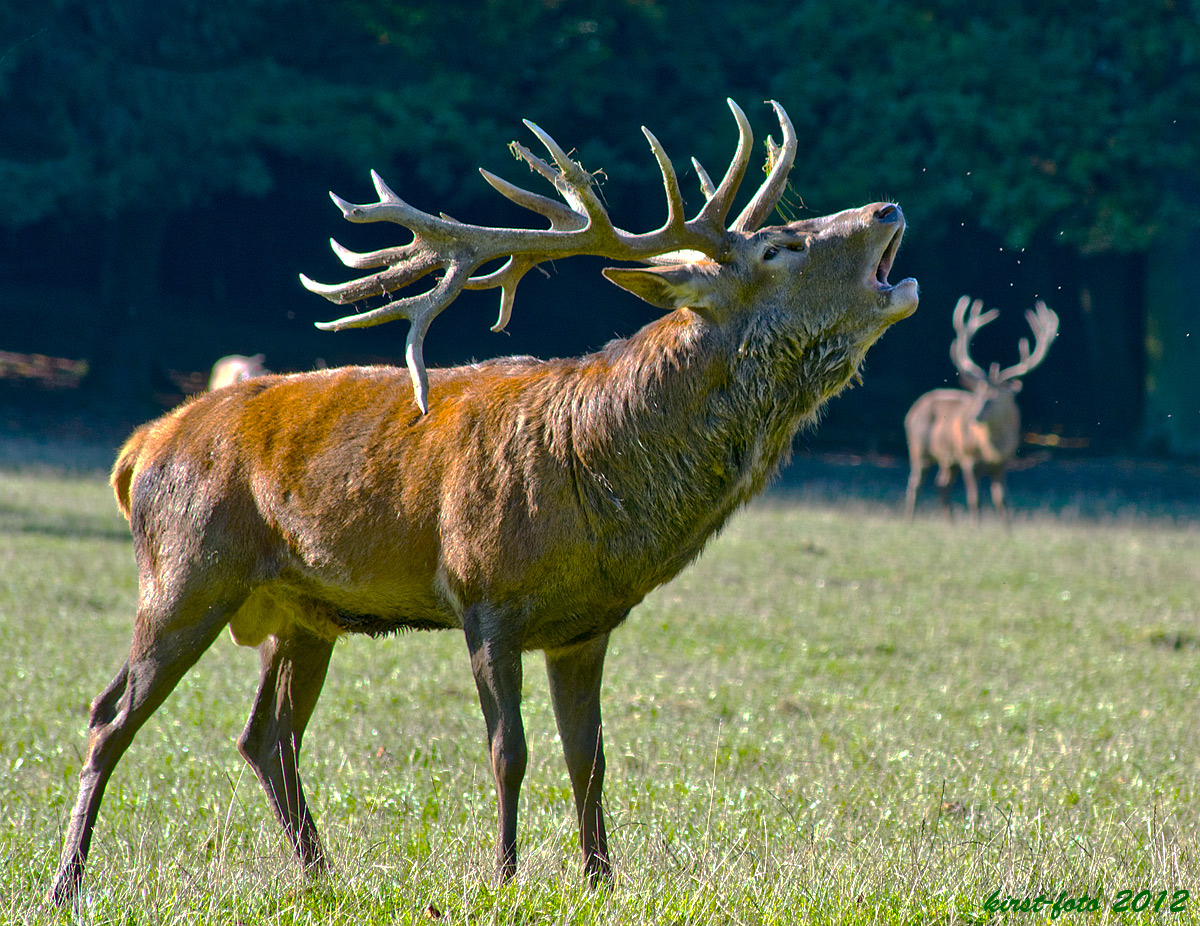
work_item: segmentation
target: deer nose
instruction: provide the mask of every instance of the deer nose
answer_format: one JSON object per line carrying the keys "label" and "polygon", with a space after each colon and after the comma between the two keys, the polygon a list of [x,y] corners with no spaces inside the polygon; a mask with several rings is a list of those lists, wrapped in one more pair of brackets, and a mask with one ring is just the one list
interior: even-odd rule
{"label": "deer nose", "polygon": [[874,216],[877,222],[887,224],[897,222],[901,216],[901,211],[895,204],[887,204],[876,211]]}

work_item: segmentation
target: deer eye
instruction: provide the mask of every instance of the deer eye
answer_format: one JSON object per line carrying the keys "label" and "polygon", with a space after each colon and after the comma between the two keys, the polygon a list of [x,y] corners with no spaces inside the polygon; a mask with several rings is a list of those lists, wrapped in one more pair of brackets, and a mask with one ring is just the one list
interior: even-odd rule
{"label": "deer eye", "polygon": [[792,241],[782,246],[771,244],[765,246],[762,256],[763,262],[773,260],[782,250],[793,253],[803,253],[807,247],[807,242],[804,240]]}

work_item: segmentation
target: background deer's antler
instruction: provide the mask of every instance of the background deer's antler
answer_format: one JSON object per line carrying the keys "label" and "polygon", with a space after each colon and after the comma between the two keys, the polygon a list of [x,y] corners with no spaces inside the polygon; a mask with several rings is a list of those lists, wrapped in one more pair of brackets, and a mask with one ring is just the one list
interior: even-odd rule
{"label": "background deer's antler", "polygon": [[1023,376],[1039,365],[1044,359],[1052,342],[1057,334],[1060,319],[1043,301],[1039,300],[1035,304],[1035,310],[1027,310],[1025,314],[1028,322],[1034,334],[1035,344],[1031,354],[1028,338],[1022,338],[1019,344],[1020,362],[1001,371],[996,376],[995,382],[1002,382]]}

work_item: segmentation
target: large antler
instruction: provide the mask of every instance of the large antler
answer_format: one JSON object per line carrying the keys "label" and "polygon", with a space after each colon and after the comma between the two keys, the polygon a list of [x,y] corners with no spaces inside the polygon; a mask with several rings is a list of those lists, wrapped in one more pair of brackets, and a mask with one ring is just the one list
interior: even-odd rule
{"label": "large antler", "polygon": [[[433,287],[420,294],[400,298],[374,309],[317,325],[326,330],[373,326],[398,318],[410,319],[405,356],[419,407],[427,412],[427,376],[423,358],[423,340],[431,321],[465,289],[501,288],[501,309],[493,330],[500,331],[509,319],[517,285],[528,270],[546,260],[584,254],[623,260],[645,260],[674,251],[693,250],[718,258],[729,248],[725,221],[750,160],[753,141],[747,117],[732,100],[727,101],[740,129],[736,154],[718,187],[694,160],[706,202],[694,219],[686,221],[677,176],[662,146],[649,130],[642,127],[662,173],[668,208],[666,223],[655,231],[636,235],[615,227],[593,188],[593,175],[569,157],[551,137],[528,119],[525,123],[552,156],[553,167],[516,142],[511,146],[516,155],[552,183],[566,204],[519,188],[481,168],[487,182],[510,200],[549,219],[549,230],[481,227],[430,215],[405,203],[372,171],[379,202],[357,206],[330,194],[347,219],[354,222],[392,221],[413,232],[413,240],[404,246],[357,254],[330,240],[336,255],[354,269],[388,268],[342,285],[319,284],[301,274],[302,285],[340,305],[398,290],[437,270],[443,271]],[[772,146],[769,175],[729,230],[744,233],[756,230],[779,202],[796,152],[798,139],[782,106],[771,100],[782,129],[783,147]],[[507,258],[494,272],[473,276],[482,265]]]}
{"label": "large antler", "polygon": [[1043,301],[1039,300],[1035,303],[1036,310],[1026,310],[1026,317],[1035,338],[1034,348],[1031,353],[1028,338],[1022,338],[1019,344],[1020,362],[999,372],[995,378],[998,383],[1023,376],[1039,365],[1045,357],[1051,343],[1057,335],[1059,318]]}
{"label": "large antler", "polygon": [[[950,348],[951,359],[962,376],[968,379],[983,382],[988,380],[988,375],[969,356],[969,345],[972,338],[978,330],[998,317],[999,311],[995,308],[981,314],[983,302],[980,298],[973,301],[966,294],[958,300],[951,319],[957,335]],[[970,315],[966,314],[970,305]]]}

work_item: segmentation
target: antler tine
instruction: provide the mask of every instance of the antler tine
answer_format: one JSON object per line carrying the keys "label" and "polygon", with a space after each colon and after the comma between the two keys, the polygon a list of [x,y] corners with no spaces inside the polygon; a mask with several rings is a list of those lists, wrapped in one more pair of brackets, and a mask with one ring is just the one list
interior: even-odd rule
{"label": "antler tine", "polygon": [[798,140],[793,126],[783,107],[773,99],[770,103],[774,109],[779,120],[784,140],[762,185],[732,225],[732,229],[743,232],[751,232],[758,229],[774,209],[785,190],[787,177],[794,162],[798,147]]}
{"label": "antler tine", "polygon": [[603,205],[592,190],[592,175],[579,164],[570,158],[551,136],[530,120],[521,120],[538,138],[551,155],[560,172],[552,181],[556,188],[568,203],[586,213],[589,222],[601,235],[617,237],[616,231]]}
{"label": "antler tine", "polygon": [[489,329],[494,332],[502,331],[510,320],[517,285],[526,273],[540,262],[531,258],[518,258],[513,256],[497,270],[483,276],[471,277],[464,286],[465,289],[474,289],[501,288],[501,304],[497,320]]}
{"label": "antler tine", "polygon": [[747,118],[741,108],[731,99],[727,99],[727,103],[733,113],[739,129],[739,139],[734,157],[722,180],[692,223],[724,228],[724,223],[743,178],[750,159],[753,142],[753,135]]}
{"label": "antler tine", "polygon": [[352,251],[331,238],[330,243],[331,248],[344,265],[353,269],[368,269],[381,266],[389,266],[401,260],[405,260],[415,249],[413,243],[406,245],[362,253]]}
{"label": "antler tine", "polygon": [[1041,299],[1035,303],[1036,310],[1026,310],[1026,317],[1035,339],[1032,353],[1027,338],[1022,338],[1019,344],[1020,362],[999,372],[997,376],[997,382],[1005,381],[1023,376],[1039,365],[1044,359],[1051,344],[1057,335],[1059,318]]}
{"label": "antler tine", "polygon": [[664,229],[676,230],[682,228],[684,224],[684,206],[679,187],[677,175],[664,149],[652,132],[646,127],[642,125],[642,131],[649,143],[658,163],[663,177],[664,187],[668,203],[668,217]]}
{"label": "antler tine", "polygon": [[[967,295],[963,295],[956,304],[952,314],[952,323],[957,333],[963,326],[963,322],[967,308],[971,303],[971,298]],[[982,303],[977,301],[980,305]]]}
{"label": "antler tine", "polygon": [[538,173],[554,186],[556,184],[559,174],[543,160],[518,141],[514,141],[509,144],[510,150],[517,159],[526,162],[530,169]]}
{"label": "antler tine", "polygon": [[570,182],[581,185],[590,185],[591,175],[586,171],[565,152],[552,137],[535,123],[527,119],[522,119],[523,123],[539,140],[551,155],[563,178]]}
{"label": "antler tine", "polygon": [[[399,253],[395,262],[387,270],[341,284],[322,284],[300,273],[300,281],[305,288],[326,298],[332,302],[342,305],[353,303],[369,297],[382,295],[410,284],[442,266],[444,262],[426,249],[409,246],[393,249]],[[335,252],[349,266],[359,269],[380,265],[374,260],[375,254],[359,255],[344,248],[330,239]],[[389,316],[371,324],[389,320],[394,316]],[[375,313],[365,313],[361,318]]]}
{"label": "antler tine", "polygon": [[[982,327],[997,318],[1000,310],[994,308],[981,314],[983,299],[976,299],[972,302],[968,296],[962,296],[956,306],[953,317],[954,325],[957,331],[968,339]],[[970,307],[970,314],[964,318],[968,303]]]}
{"label": "antler tine", "polygon": [[549,198],[523,189],[481,168],[480,173],[491,186],[514,203],[542,215],[550,220],[552,229],[571,230],[581,228],[587,224],[586,217],[565,205]]}
{"label": "antler tine", "polygon": [[1035,339],[1039,342],[1045,341],[1048,345],[1057,335],[1059,324],[1059,316],[1049,308],[1043,300],[1037,300],[1035,304],[1035,310],[1026,310],[1026,317],[1035,334]]}
{"label": "antler tine", "polygon": [[359,223],[369,223],[387,221],[405,226],[417,234],[434,232],[445,234],[461,224],[451,220],[442,219],[416,209],[395,194],[373,169],[371,177],[379,198],[379,202],[368,204],[353,204],[331,192],[330,196],[348,221]]}
{"label": "antler tine", "polygon": [[716,188],[707,172],[696,158],[692,157],[691,162],[698,176],[700,182],[701,190],[706,200],[711,200],[716,192]]}

